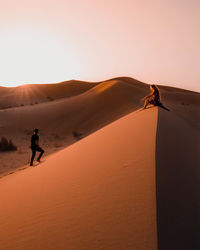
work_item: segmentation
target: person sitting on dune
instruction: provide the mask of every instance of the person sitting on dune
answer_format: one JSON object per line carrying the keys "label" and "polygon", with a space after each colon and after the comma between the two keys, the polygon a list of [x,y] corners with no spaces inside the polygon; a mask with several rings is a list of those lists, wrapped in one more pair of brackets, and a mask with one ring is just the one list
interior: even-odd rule
{"label": "person sitting on dune", "polygon": [[142,99],[145,100],[144,106],[144,110],[146,108],[148,104],[152,104],[156,106],[160,105],[161,104],[160,99],[160,94],[158,88],[154,85],[150,85],[151,92],[152,93]]}
{"label": "person sitting on dune", "polygon": [[170,110],[163,106],[163,105],[160,100],[160,93],[157,87],[155,86],[157,85],[150,85],[151,92],[152,93],[142,99],[145,100],[144,106],[143,109],[146,109],[147,105],[150,104],[155,105],[153,106],[158,106],[164,109],[169,111]]}

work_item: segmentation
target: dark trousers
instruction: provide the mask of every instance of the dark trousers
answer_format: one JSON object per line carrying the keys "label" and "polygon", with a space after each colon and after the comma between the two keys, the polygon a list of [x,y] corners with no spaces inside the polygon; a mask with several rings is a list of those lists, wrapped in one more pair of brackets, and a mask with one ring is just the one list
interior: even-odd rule
{"label": "dark trousers", "polygon": [[31,148],[32,152],[32,155],[30,165],[33,165],[33,163],[36,153],[36,151],[40,152],[40,154],[38,158],[37,157],[37,161],[40,161],[40,159],[42,156],[44,152],[44,151],[41,147],[37,147],[35,148]]}

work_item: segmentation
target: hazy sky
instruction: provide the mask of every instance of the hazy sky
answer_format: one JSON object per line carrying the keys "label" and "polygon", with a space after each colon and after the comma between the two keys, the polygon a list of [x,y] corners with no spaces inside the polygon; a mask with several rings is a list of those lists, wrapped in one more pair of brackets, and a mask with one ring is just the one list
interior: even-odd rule
{"label": "hazy sky", "polygon": [[194,0],[64,0],[0,0],[0,85],[13,86],[17,84],[57,82],[72,79],[97,81],[119,76],[130,76],[145,82],[169,85],[200,91],[200,75],[199,71],[200,59],[200,0]]}

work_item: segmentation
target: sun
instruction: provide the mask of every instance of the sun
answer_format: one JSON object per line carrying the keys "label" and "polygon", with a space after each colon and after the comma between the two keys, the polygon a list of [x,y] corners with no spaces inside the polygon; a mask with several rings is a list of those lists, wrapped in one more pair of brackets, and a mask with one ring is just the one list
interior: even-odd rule
{"label": "sun", "polygon": [[43,83],[56,82],[75,78],[77,70],[78,59],[72,44],[68,44],[64,41],[59,40],[56,36],[51,34],[42,32],[38,30],[24,29],[9,29],[0,32],[0,86],[15,86],[30,83]]}

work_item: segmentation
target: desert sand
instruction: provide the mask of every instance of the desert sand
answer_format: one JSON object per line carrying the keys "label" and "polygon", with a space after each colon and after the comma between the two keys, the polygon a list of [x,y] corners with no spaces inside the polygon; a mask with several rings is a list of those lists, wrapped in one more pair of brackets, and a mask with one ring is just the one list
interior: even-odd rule
{"label": "desert sand", "polygon": [[137,112],[126,116],[67,148],[48,157],[44,162],[35,167],[2,178],[0,182],[0,195],[2,204],[0,208],[0,234],[1,242],[0,249],[156,249],[157,241],[156,230],[155,175],[155,139],[157,120],[157,109],[150,109],[144,112]]}
{"label": "desert sand", "polygon": [[[18,147],[17,151],[4,153],[0,153],[1,160],[0,169],[0,176],[3,176],[25,165],[29,165],[31,152],[30,147],[30,137],[36,127],[40,129],[40,144],[45,150],[44,157],[50,154],[65,148],[78,140],[73,135],[74,131],[81,135],[81,139],[121,117],[142,107],[141,98],[149,93],[149,85],[131,78],[125,77],[120,77],[97,83],[92,83],[77,81],[76,80],[55,84],[28,85],[11,88],[0,87],[0,136],[4,136],[8,139],[12,139],[13,143]],[[188,121],[199,130],[200,127],[199,118],[199,94],[194,92],[168,87],[160,86],[163,103],[167,105],[178,116]]]}
{"label": "desert sand", "polygon": [[[200,186],[199,170],[200,162],[200,94],[193,92],[169,87],[159,86],[163,103],[169,108],[170,112],[156,107],[140,110],[142,104],[139,100],[150,91],[147,85],[130,78],[116,78],[104,82],[96,83],[82,92],[66,97],[60,96],[53,101],[41,99],[41,103],[6,109],[2,109],[0,113],[0,132],[13,139],[14,143],[22,145],[20,151],[1,154],[1,161],[5,166],[1,168],[2,174],[7,175],[0,179],[0,195],[1,199],[0,214],[0,249],[122,249],[177,250],[200,249],[199,233],[200,229],[199,213],[200,209],[200,199],[198,193]],[[34,127],[41,127],[41,138],[42,144],[48,152],[42,163],[33,167],[28,167],[28,157],[30,153],[28,140]],[[71,135],[74,130],[82,133],[82,139],[78,141]],[[17,165],[14,159],[14,155],[19,160]],[[21,171],[15,171],[18,166]]]}
{"label": "desert sand", "polygon": [[[0,111],[0,136],[4,136],[8,139],[12,139],[13,143],[19,148],[16,152],[9,152],[1,154],[0,176],[14,171],[18,168],[30,162],[30,138],[35,128],[40,128],[40,144],[45,150],[45,156],[68,146],[77,141],[73,134],[74,130],[82,135],[81,138],[86,136],[115,120],[141,107],[140,99],[148,92],[148,86],[133,79],[127,78],[118,78],[96,84],[97,83],[73,82],[68,82],[69,86],[65,82],[66,91],[63,90],[63,84],[55,84],[46,86],[42,85],[36,86],[29,85],[24,87],[26,91],[35,93],[30,101],[34,103],[37,99],[38,104],[31,105],[17,106],[13,104],[13,108],[2,108]],[[7,102],[18,99],[18,88],[2,88],[12,93],[12,95],[7,95]],[[54,98],[54,101],[43,99],[41,94],[45,91]],[[28,100],[28,93],[20,101],[23,103]],[[0,96],[4,94],[0,92]],[[34,91],[37,87],[37,92]]]}

